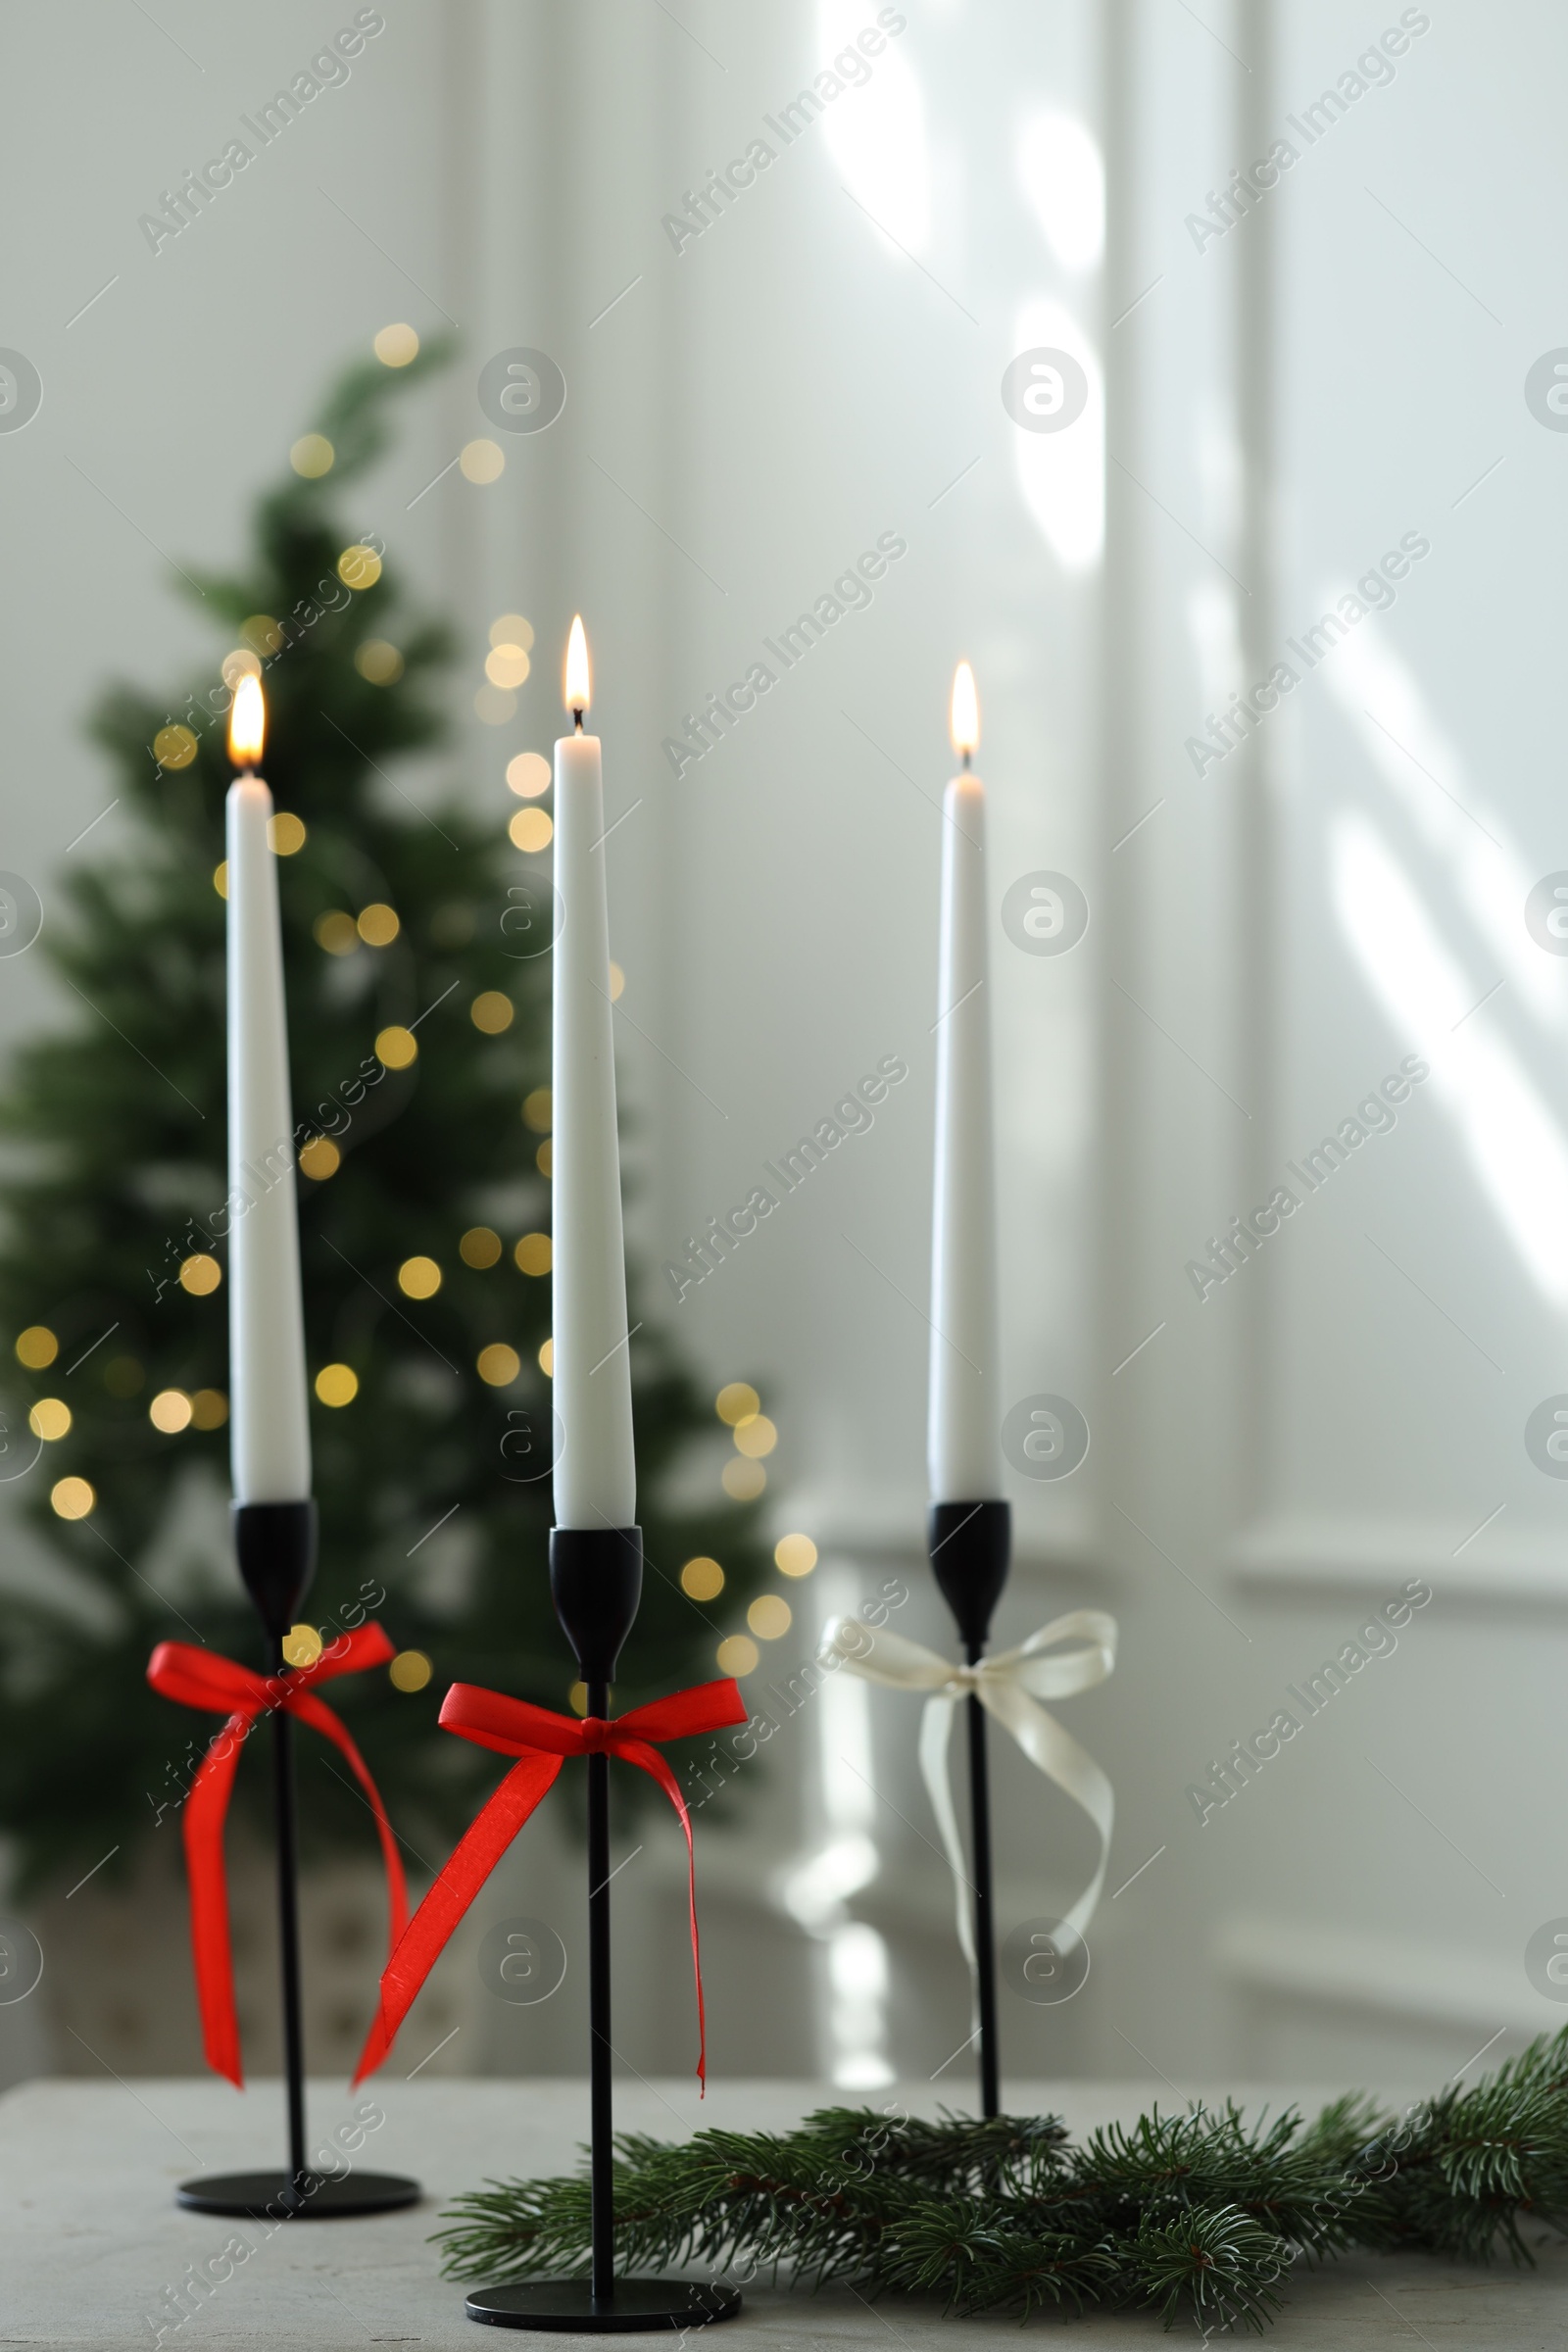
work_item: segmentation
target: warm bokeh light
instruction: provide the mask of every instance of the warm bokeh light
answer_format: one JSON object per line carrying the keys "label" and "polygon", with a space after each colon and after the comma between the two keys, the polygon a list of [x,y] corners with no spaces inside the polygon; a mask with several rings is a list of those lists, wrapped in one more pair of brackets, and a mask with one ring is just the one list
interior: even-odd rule
{"label": "warm bokeh light", "polygon": [[537,1359],[541,1370],[547,1378],[553,1378],[554,1366],[554,1346],[553,1337],[545,1340],[538,1350]]}
{"label": "warm bokeh light", "polygon": [[228,1419],[228,1399],[223,1392],[208,1388],[199,1390],[192,1396],[192,1426],[199,1431],[211,1431],[222,1427]]}
{"label": "warm bokeh light", "polygon": [[687,1595],[695,1601],[706,1602],[716,1598],[724,1588],[725,1578],[723,1569],[715,1559],[706,1555],[698,1555],[687,1562],[680,1571],[680,1585]]}
{"label": "warm bokeh light", "polygon": [[401,928],[400,917],[388,904],[373,902],[363,908],[357,920],[357,929],[360,937],[368,945],[379,948],[389,946],[398,936]]}
{"label": "warm bokeh light", "polygon": [[188,765],[196,757],[198,746],[194,732],[183,724],[173,723],[161,728],[155,736],[152,747],[155,759],[164,769],[178,770]]}
{"label": "warm bokeh light", "polygon": [[525,854],[538,854],[548,847],[553,839],[554,828],[552,816],[540,808],[525,808],[514,813],[508,827],[509,836],[514,847]]}
{"label": "warm bokeh light", "polygon": [[306,1668],[316,1663],[322,1651],[323,1643],[319,1631],[310,1624],[301,1622],[292,1625],[280,1643],[283,1659],[292,1668]]}
{"label": "warm bokeh light", "polygon": [[553,1243],[550,1235],[535,1231],[520,1237],[514,1250],[514,1261],[520,1271],[529,1276],[542,1276],[551,1272],[553,1263]]}
{"label": "warm bokeh light", "polygon": [[193,1417],[193,1401],[189,1395],[178,1389],[166,1389],[155,1395],[148,1407],[148,1415],[155,1428],[167,1435],[179,1434],[189,1426]]}
{"label": "warm bokeh light", "polygon": [[376,584],[382,574],[382,560],[370,547],[356,543],[341,551],[336,567],[339,577],[352,591],[363,592]]}
{"label": "warm bokeh light", "polygon": [[324,1182],[335,1174],[341,1163],[341,1153],[336,1144],[328,1137],[315,1137],[300,1152],[298,1164],[302,1172],[314,1182]]}
{"label": "warm bokeh light", "polygon": [[408,365],[417,356],[420,346],[418,333],[408,322],[395,322],[381,328],[373,338],[372,348],[377,359],[388,368],[399,368]]}
{"label": "warm bokeh light", "polygon": [[716,1661],[721,1674],[735,1678],[743,1678],[754,1672],[760,1660],[760,1653],[755,1642],[743,1634],[724,1638],[717,1646]]}
{"label": "warm bokeh light", "polygon": [[78,1476],[69,1476],[57,1482],[51,1490],[50,1498],[51,1506],[58,1515],[69,1521],[80,1520],[90,1514],[96,1503],[95,1491],[88,1481]]}
{"label": "warm bokeh light", "polygon": [[352,954],[360,944],[360,934],[355,918],[343,909],[330,909],[318,916],[314,926],[314,935],[318,945],[326,952],[336,956]]}
{"label": "warm bokeh light", "polygon": [[356,650],[354,657],[355,666],[361,676],[373,685],[388,686],[401,678],[404,670],[404,658],[396,646],[384,639],[372,638],[364,641]]}
{"label": "warm bokeh light", "polygon": [[258,655],[265,657],[274,655],[283,649],[283,636],[278,622],[270,615],[259,613],[248,617],[239,630],[242,638]]}
{"label": "warm bokeh light", "polygon": [[492,1343],[481,1349],[476,1359],[476,1369],[482,1381],[493,1387],[505,1387],[515,1381],[521,1371],[521,1360],[516,1350],[509,1345],[502,1343]]}
{"label": "warm bokeh light", "polygon": [[569,633],[564,665],[564,700],[566,708],[579,714],[585,712],[591,704],[591,670],[584,627],[580,614],[574,616]]}
{"label": "warm bokeh light", "polygon": [[752,1602],[747,1613],[747,1622],[751,1632],[760,1639],[770,1641],[781,1639],[789,1630],[793,1620],[793,1614],[787,1602],[778,1594],[762,1594]]}
{"label": "warm bokeh light", "polygon": [[322,1404],[334,1408],[346,1406],[353,1401],[359,1391],[359,1377],[349,1365],[340,1362],[326,1365],[318,1373],[314,1386],[317,1396]]}
{"label": "warm bokeh light", "polygon": [[19,1361],[28,1369],[43,1369],[53,1363],[60,1349],[57,1336],[47,1326],[35,1325],[26,1328],[20,1334],[15,1344],[15,1351]]}
{"label": "warm bokeh light", "polygon": [[296,813],[282,810],[273,814],[268,821],[269,844],[276,856],[286,857],[294,855],[305,845],[308,829]]}
{"label": "warm bokeh light", "polygon": [[215,890],[220,897],[226,902],[228,894],[228,868],[226,858],[215,868],[212,879]]}
{"label": "warm bokeh light", "polygon": [[318,479],[329,471],[335,460],[335,451],[331,442],[320,433],[313,432],[301,437],[292,444],[290,451],[290,463],[296,472],[306,479]]}
{"label": "warm bokeh light", "polygon": [[735,1426],[732,1440],[741,1454],[752,1459],[760,1459],[773,1451],[777,1442],[776,1427],[767,1416],[756,1412],[748,1416]]}
{"label": "warm bokeh light", "polygon": [[548,1180],[553,1179],[553,1139],[548,1137],[539,1145],[535,1156],[537,1169]]}
{"label": "warm bokeh light", "polygon": [[433,1669],[430,1659],[421,1651],[412,1649],[399,1652],[390,1663],[388,1669],[389,1680],[398,1690],[405,1692],[416,1692],[426,1687],[431,1680]]}
{"label": "warm bokeh light", "polygon": [[487,485],[499,478],[505,467],[506,458],[500,446],[488,438],[480,437],[466,444],[459,458],[460,469],[466,480],[475,485]]}
{"label": "warm bokeh light", "polygon": [[530,653],[536,640],[533,626],[525,616],[519,613],[506,613],[499,616],[490,626],[489,641],[492,647],[511,644]]}
{"label": "warm bokeh light", "polygon": [[950,732],[954,751],[961,756],[972,755],[979,745],[980,726],[975,679],[970,664],[964,660],[957,664],[953,685],[950,717]]}
{"label": "warm bokeh light", "polygon": [[553,1094],[549,1087],[541,1087],[531,1090],[524,1100],[521,1112],[524,1123],[536,1132],[549,1134],[553,1123]]}
{"label": "warm bokeh light", "polygon": [[549,790],[552,782],[551,764],[540,753],[530,751],[517,754],[508,763],[505,773],[508,787],[520,798],[537,798]]}
{"label": "warm bokeh light", "polygon": [[732,1427],[760,1411],[760,1397],[756,1389],[744,1382],[733,1382],[725,1385],[718,1393],[715,1407],[719,1420]]}
{"label": "warm bokeh light", "polygon": [[178,1274],[179,1285],[189,1294],[198,1297],[209,1295],[220,1287],[222,1277],[221,1266],[217,1258],[207,1253],[194,1253],[181,1263]]}
{"label": "warm bokeh light", "polygon": [[817,1563],[818,1555],[817,1547],[810,1538],[801,1533],[790,1533],[781,1538],[775,1545],[774,1560],[781,1573],[794,1578],[802,1578],[811,1573]]}
{"label": "warm bokeh light", "polygon": [[503,643],[492,647],[486,658],[484,665],[486,676],[491,683],[504,689],[516,689],[525,682],[530,672],[531,664],[528,653],[518,645]]}
{"label": "warm bokeh light", "polygon": [[442,1281],[442,1272],[436,1261],[425,1255],[415,1255],[402,1262],[398,1272],[398,1285],[406,1295],[415,1299],[422,1299],[432,1297],[439,1291]]}
{"label": "warm bokeh light", "polygon": [[261,677],[261,661],[257,653],[248,645],[233,650],[225,656],[220,666],[220,672],[223,682],[233,692],[242,676]]}
{"label": "warm bokeh light", "polygon": [[386,1069],[399,1070],[409,1067],[416,1060],[418,1051],[417,1042],[410,1029],[393,1023],[377,1033],[373,1049]]}
{"label": "warm bokeh light", "polygon": [[28,1423],[33,1435],[46,1442],[57,1442],[65,1437],[72,1427],[73,1417],[69,1407],[61,1398],[45,1397],[37,1400],[29,1410]]}
{"label": "warm bokeh light", "polygon": [[623,968],[612,958],[609,966],[610,982],[610,997],[612,1004],[618,1002],[625,988],[625,974]]}
{"label": "warm bokeh light", "polygon": [[724,1465],[721,1474],[721,1486],[731,1499],[742,1502],[755,1501],[766,1488],[766,1473],[760,1461],[732,1457]]}
{"label": "warm bokeh light", "polygon": [[266,719],[265,699],[259,678],[254,675],[243,675],[237,683],[228,720],[228,756],[233,765],[243,768],[254,767],[261,758],[265,740]]}
{"label": "warm bokeh light", "polygon": [[487,1035],[501,1034],[511,1026],[514,1017],[514,1006],[511,999],[501,992],[490,990],[481,993],[470,1005],[470,1017],[475,1027]]}
{"label": "warm bokeh light", "polygon": [[460,1240],[459,1249],[461,1257],[467,1266],[482,1270],[494,1265],[501,1256],[503,1246],[500,1236],[491,1227],[477,1226],[466,1230]]}

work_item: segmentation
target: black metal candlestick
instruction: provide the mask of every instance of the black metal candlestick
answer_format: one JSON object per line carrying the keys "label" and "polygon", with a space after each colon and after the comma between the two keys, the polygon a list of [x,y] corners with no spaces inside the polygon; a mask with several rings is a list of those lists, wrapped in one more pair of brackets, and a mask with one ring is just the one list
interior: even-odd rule
{"label": "black metal candlestick", "polygon": [[[976,1665],[983,1655],[994,1610],[1006,1582],[1010,1561],[1010,1506],[1005,1500],[939,1502],[930,1507],[927,1547],[935,1579],[954,1615],[968,1664]],[[998,2028],[993,1869],[985,1708],[972,1691],[966,1699],[971,1813],[971,1869],[973,1874],[978,2030],[978,2059],[983,2115],[991,2119],[1000,2113],[1000,2056]]]}
{"label": "black metal candlestick", "polygon": [[[418,2201],[420,2183],[405,2176],[353,2170],[341,2178],[315,2172],[307,2165],[303,2033],[298,1920],[298,1873],[291,1717],[280,1705],[271,1711],[284,2064],[289,2144],[289,2170],[250,2172],[186,2180],[177,2187],[179,2205],[202,2212],[249,2217],[340,2218],[389,2211]],[[282,1646],[315,1572],[318,1515],[313,1501],[235,1504],[231,1516],[239,1570],[268,1636],[269,1669],[284,1678],[290,1670]]]}
{"label": "black metal candlestick", "polygon": [[[613,2159],[609,1799],[609,1756],[597,1752],[587,1757],[591,2248],[591,2276],[475,2289],[465,2301],[468,2319],[493,2326],[572,2332],[639,2332],[692,2328],[732,2317],[741,2309],[740,2290],[711,2281],[616,2278],[614,2271]],[[575,1652],[586,1690],[585,1717],[603,1720],[609,1716],[611,1681],[639,1605],[643,1569],[641,1529],[588,1531],[554,1529],[550,1544],[551,1587],[557,1615]]]}

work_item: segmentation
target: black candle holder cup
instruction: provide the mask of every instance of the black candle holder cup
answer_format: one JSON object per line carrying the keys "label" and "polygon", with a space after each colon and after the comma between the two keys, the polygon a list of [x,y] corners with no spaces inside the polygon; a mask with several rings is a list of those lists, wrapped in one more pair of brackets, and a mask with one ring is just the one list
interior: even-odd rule
{"label": "black candle holder cup", "polygon": [[[713,2281],[619,2278],[614,2273],[610,1904],[609,1756],[600,1752],[587,1756],[587,1848],[589,1943],[591,2264],[590,2276],[476,2288],[466,2299],[466,2317],[484,2325],[559,2332],[638,2332],[695,2328],[736,2316],[742,2304],[738,2289]],[[571,1644],[586,1688],[585,1716],[607,1718],[611,1680],[640,1604],[643,1563],[641,1529],[554,1530],[550,1542],[550,1585],[558,1617]]]}
{"label": "black candle holder cup", "polygon": [[[289,2144],[289,2169],[208,2176],[180,2182],[176,2194],[180,2206],[202,2213],[254,2218],[344,2219],[411,2206],[422,2195],[418,2181],[404,2176],[354,2170],[340,2176],[317,2173],[306,2162],[305,2073],[298,1924],[298,1870],[291,1717],[281,1706],[271,1708],[285,2086]],[[290,1670],[281,1647],[312,1581],[316,1564],[318,1522],[315,1502],[307,1500],[232,1504],[231,1521],[238,1568],[269,1639],[268,1672],[283,1678]]]}
{"label": "black candle holder cup", "polygon": [[[994,1611],[1006,1583],[1010,1564],[1010,1506],[1005,1500],[943,1501],[930,1506],[927,1549],[935,1580],[954,1616],[968,1664],[977,1664],[983,1655]],[[985,1708],[972,1691],[965,1703],[968,1747],[978,2030],[976,2037],[982,2112],[989,2119],[1000,2113],[1000,2073],[993,1863]]]}

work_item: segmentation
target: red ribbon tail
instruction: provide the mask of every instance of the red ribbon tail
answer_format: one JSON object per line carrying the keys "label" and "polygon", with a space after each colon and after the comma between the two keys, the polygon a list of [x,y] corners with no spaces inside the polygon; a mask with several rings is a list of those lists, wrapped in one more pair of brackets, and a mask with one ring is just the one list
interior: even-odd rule
{"label": "red ribbon tail", "polygon": [[699,2056],[697,2070],[701,2096],[706,2097],[706,2011],[701,1965],[695,1880],[695,1858],[690,1816],[671,1768],[658,1750],[635,1738],[617,1743],[617,1751],[655,1778],[678,1816],[688,1849],[688,1910],[699,2030]]}
{"label": "red ribbon tail", "polygon": [[396,2034],[441,1951],[494,1868],[558,1777],[564,1760],[561,1756],[530,1753],[515,1763],[465,1835],[404,1932],[381,1979],[381,2011],[368,2033],[354,2075],[353,2087],[384,2062]]}
{"label": "red ribbon tail", "polygon": [[217,1734],[191,1787],[183,1811],[182,1827],[189,1889],[193,1963],[207,2064],[240,2089],[245,2086],[234,1992],[227,1893],[223,1855],[223,1829],[239,1756],[251,1719],[236,1712]]}

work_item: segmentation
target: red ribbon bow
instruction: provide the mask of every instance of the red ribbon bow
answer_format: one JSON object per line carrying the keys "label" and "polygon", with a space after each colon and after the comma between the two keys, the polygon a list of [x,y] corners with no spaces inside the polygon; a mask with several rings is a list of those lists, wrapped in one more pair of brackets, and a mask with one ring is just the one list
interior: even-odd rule
{"label": "red ribbon bow", "polygon": [[279,1708],[309,1724],[335,1744],[357,1779],[374,1815],[387,1874],[390,1917],[389,1947],[394,1950],[408,1924],[408,1899],[403,1868],[379,1792],[354,1740],[337,1715],[311,1691],[313,1685],[387,1662],[396,1652],[379,1625],[368,1623],[334,1640],[310,1666],[264,1676],[217,1652],[180,1642],[161,1642],[151,1657],[146,1676],[153,1689],[175,1702],[227,1716],[192,1782],[183,1810],[182,1831],[190,1892],[193,1956],[207,2063],[238,2087],[244,2085],[234,1990],[222,1833],[242,1745],[257,1718]]}
{"label": "red ribbon bow", "polygon": [[712,1732],[748,1719],[736,1682],[725,1678],[687,1690],[612,1719],[566,1717],[479,1687],[455,1683],[448,1691],[439,1716],[441,1726],[490,1749],[518,1758],[465,1835],[401,1938],[382,1977],[382,2011],[361,2053],[355,2084],[379,2065],[435,1961],[486,1880],[555,1782],[568,1756],[607,1753],[648,1772],[667,1797],[679,1819],[688,1848],[688,1903],[700,2034],[698,2078],[706,2090],[706,2027],[695,1896],[695,1866],[690,1818],[670,1766],[653,1743]]}

